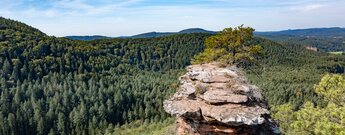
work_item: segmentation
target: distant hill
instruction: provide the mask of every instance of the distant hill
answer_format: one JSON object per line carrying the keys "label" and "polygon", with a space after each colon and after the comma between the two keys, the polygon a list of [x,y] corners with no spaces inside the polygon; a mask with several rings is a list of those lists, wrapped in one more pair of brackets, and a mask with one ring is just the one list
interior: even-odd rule
{"label": "distant hill", "polygon": [[178,32],[150,32],[136,35],[128,37],[131,38],[146,38],[159,37],[171,35],[176,34],[183,34],[200,33],[205,33],[214,34],[217,32],[205,30],[200,28],[191,28],[183,30],[182,30]]}
{"label": "distant hill", "polygon": [[280,42],[288,42],[301,45],[315,47],[321,50],[322,51],[330,52],[339,51],[344,52],[345,50],[345,28],[334,27],[332,28],[315,28],[305,29],[287,30],[271,32],[255,32],[256,37],[257,36],[262,37],[275,41]]}
{"label": "distant hill", "polygon": [[71,39],[74,40],[78,40],[89,41],[99,39],[108,39],[113,37],[102,36],[100,35],[95,35],[93,36],[66,36],[65,38]]}
{"label": "distant hill", "polygon": [[265,32],[255,32],[256,35],[269,36],[285,35],[295,36],[312,37],[343,37],[344,39],[345,35],[345,28],[335,27],[331,27],[333,28],[315,28],[303,29],[285,30],[281,31]]}
{"label": "distant hill", "polygon": [[200,28],[188,28],[190,29],[185,29],[178,32],[149,32],[135,35],[131,36],[127,36],[111,37],[104,36],[100,35],[88,36],[66,36],[65,38],[71,39],[74,40],[78,40],[89,41],[99,39],[119,38],[148,38],[159,37],[171,35],[176,34],[184,34],[199,33],[203,33],[214,34],[217,32],[205,30]]}
{"label": "distant hill", "polygon": [[132,36],[127,37],[130,38],[146,38],[159,37],[171,35],[176,33],[170,32],[147,32],[149,33],[144,33]]}
{"label": "distant hill", "polygon": [[200,28],[189,28],[191,29],[187,29],[179,31],[178,33],[188,33],[186,34],[193,33],[205,33],[214,34],[217,32],[205,30]]}

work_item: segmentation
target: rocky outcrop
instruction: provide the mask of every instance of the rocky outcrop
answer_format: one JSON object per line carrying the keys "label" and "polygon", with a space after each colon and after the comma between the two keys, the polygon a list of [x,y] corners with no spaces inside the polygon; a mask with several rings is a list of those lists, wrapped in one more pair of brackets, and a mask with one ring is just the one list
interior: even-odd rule
{"label": "rocky outcrop", "polygon": [[164,101],[164,107],[165,111],[177,117],[177,134],[193,134],[197,135],[212,134],[276,134],[281,134],[274,122],[270,119],[267,105],[262,96],[257,86],[248,84],[245,77],[242,74],[236,67],[223,67],[218,63],[208,63],[210,64],[194,65],[187,67],[187,73],[179,78],[181,83],[179,90],[168,100]]}
{"label": "rocky outcrop", "polygon": [[316,51],[315,52],[319,51],[319,49],[315,47],[309,46],[305,46],[305,49],[312,51]]}

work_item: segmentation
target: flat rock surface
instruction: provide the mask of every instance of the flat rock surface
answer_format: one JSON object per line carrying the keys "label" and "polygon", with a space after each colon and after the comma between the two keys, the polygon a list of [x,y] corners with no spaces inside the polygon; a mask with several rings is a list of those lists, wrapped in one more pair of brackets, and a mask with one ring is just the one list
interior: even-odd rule
{"label": "flat rock surface", "polygon": [[262,108],[259,106],[247,106],[239,104],[225,104],[227,105],[217,106],[212,106],[210,105],[206,106],[202,106],[201,109],[202,115],[205,117],[209,117],[215,119],[219,122],[234,126],[243,125],[256,125],[261,124],[264,122],[264,118],[262,116],[263,114],[267,114],[269,113],[267,109]]}
{"label": "flat rock surface", "polygon": [[248,97],[245,95],[234,94],[232,91],[228,90],[229,91],[223,90],[209,90],[211,91],[207,91],[202,95],[199,97],[204,100],[206,100],[204,101],[210,104],[214,104],[237,103],[244,103],[248,101]]}

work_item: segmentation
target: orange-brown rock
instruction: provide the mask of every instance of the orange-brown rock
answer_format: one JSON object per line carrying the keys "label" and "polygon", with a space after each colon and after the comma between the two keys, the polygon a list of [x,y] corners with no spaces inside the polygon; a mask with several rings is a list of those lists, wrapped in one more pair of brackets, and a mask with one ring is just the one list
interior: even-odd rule
{"label": "orange-brown rock", "polygon": [[187,74],[180,77],[181,87],[169,100],[164,101],[164,107],[165,111],[177,117],[177,134],[184,134],[207,135],[210,134],[222,135],[235,134],[281,134],[274,122],[270,119],[267,105],[262,96],[258,87],[249,84],[238,68],[234,67],[222,67],[215,63],[211,63],[207,64],[187,66]]}
{"label": "orange-brown rock", "polygon": [[185,119],[181,117],[178,117],[176,121],[177,126],[176,133],[179,135],[248,135],[255,134],[255,135],[259,134],[264,135],[268,135],[272,134],[272,132],[268,130],[267,131],[268,127],[261,127],[264,125],[259,125],[255,127],[247,126],[248,125],[238,126],[233,126],[221,125],[213,123],[200,123]]}

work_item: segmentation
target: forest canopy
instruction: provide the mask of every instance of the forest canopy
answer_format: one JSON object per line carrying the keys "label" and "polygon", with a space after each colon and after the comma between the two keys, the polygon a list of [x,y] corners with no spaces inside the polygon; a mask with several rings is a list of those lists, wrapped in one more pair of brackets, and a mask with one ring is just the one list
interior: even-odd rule
{"label": "forest canopy", "polygon": [[345,134],[344,127],[345,129],[345,107],[344,105],[345,81],[342,76],[336,74],[332,75],[326,74],[321,80],[319,84],[315,85],[315,91],[318,95],[322,96],[326,104],[325,106],[319,105],[315,106],[314,103],[309,101],[305,103],[300,110],[294,112],[291,104],[286,104],[278,106],[273,109],[276,113],[272,116],[279,121],[280,127],[285,134],[315,134],[326,135],[330,134],[335,135],[340,135]]}

